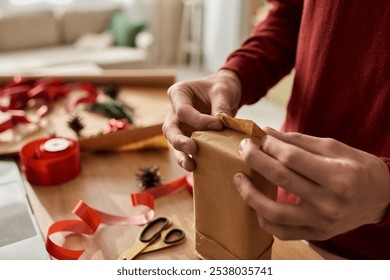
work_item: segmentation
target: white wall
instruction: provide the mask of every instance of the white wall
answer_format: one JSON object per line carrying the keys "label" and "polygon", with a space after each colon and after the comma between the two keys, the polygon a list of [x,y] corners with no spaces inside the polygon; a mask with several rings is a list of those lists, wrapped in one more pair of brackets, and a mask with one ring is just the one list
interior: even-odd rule
{"label": "white wall", "polygon": [[204,51],[204,66],[206,71],[215,72],[223,65],[229,53],[239,47],[242,39],[241,28],[243,11],[246,0],[206,0],[204,3]]}
{"label": "white wall", "polygon": [[155,15],[154,5],[156,0],[122,0],[118,2],[122,3],[126,10],[127,15],[131,18],[134,19],[147,20],[148,22],[152,22]]}

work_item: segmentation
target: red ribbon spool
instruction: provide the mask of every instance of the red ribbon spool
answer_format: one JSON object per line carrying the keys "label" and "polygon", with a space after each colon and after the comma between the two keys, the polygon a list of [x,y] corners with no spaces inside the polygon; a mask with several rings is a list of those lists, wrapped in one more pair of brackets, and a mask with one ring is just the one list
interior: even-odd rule
{"label": "red ribbon spool", "polygon": [[27,143],[22,148],[19,154],[21,161],[23,170],[27,179],[31,184],[45,186],[51,186],[60,184],[68,181],[74,178],[79,174],[81,169],[80,158],[80,152],[78,142],[70,139],[64,138],[48,137],[50,138],[40,138]]}

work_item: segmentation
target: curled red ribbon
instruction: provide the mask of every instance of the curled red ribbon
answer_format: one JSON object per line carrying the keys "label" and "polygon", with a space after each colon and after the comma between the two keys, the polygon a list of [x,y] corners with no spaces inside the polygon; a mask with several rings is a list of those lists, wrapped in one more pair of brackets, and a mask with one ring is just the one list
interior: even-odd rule
{"label": "curled red ribbon", "polygon": [[26,124],[33,123],[38,124],[40,120],[44,117],[45,117],[48,112],[48,108],[46,105],[42,105],[36,112],[37,118],[35,121],[28,118],[26,112],[23,110],[8,110],[5,108],[0,106],[0,111],[7,112],[11,115],[10,119],[2,123],[0,123],[0,133],[7,130],[12,128],[19,124]]}
{"label": "curled red ribbon", "polygon": [[69,95],[69,93],[75,90],[81,90],[85,92],[84,96],[71,99],[66,106],[67,111],[72,111],[78,104],[85,103],[90,104],[95,103],[98,95],[96,87],[89,83],[65,83],[60,79],[55,77],[49,78],[44,78],[36,80],[29,79],[21,76],[15,76],[13,80],[0,89],[0,97],[9,97],[9,102],[8,106],[0,106],[1,111],[11,113],[11,119],[0,124],[0,132],[7,130],[21,123],[34,123],[25,116],[25,110],[28,108],[30,99],[40,100],[45,103],[44,108],[42,106],[38,109],[37,114],[39,117],[38,121],[48,113],[50,105],[54,102]]}
{"label": "curled red ribbon", "polygon": [[150,209],[144,214],[125,217],[108,214],[97,210],[91,207],[81,200],[77,204],[72,211],[82,220],[64,220],[53,223],[48,230],[46,242],[46,249],[50,255],[57,259],[64,260],[77,260],[83,254],[85,250],[74,250],[65,248],[54,243],[50,238],[51,235],[58,232],[71,232],[79,234],[86,234],[91,235],[95,233],[101,223],[109,225],[115,224],[124,225],[142,225],[148,223],[154,216],[154,199],[169,194],[173,193],[187,187],[188,189],[187,175],[174,181],[151,188],[141,192],[131,194],[132,205],[135,207],[141,205],[145,206]]}
{"label": "curled red ribbon", "polygon": [[54,223],[49,227],[46,242],[46,248],[49,254],[55,258],[61,260],[77,260],[83,254],[85,250],[74,250],[65,248],[56,244],[50,239],[50,235],[59,232],[71,232],[79,234],[86,234],[91,235],[95,233],[101,223],[108,224],[135,225],[141,225],[145,224],[153,218],[154,212],[150,204],[143,204],[151,209],[148,212],[142,215],[138,215],[126,217],[111,215],[97,210],[91,207],[81,200],[80,200],[73,209],[72,212],[78,216],[82,220],[63,220]]}
{"label": "curled red ribbon", "polygon": [[144,191],[133,194],[131,194],[132,200],[134,204],[134,201],[137,201],[137,196],[141,195],[143,196],[147,194],[152,196],[154,198],[158,198],[167,194],[170,194],[182,189],[183,187],[187,187],[187,181],[186,176],[184,176],[174,181],[144,190]]}

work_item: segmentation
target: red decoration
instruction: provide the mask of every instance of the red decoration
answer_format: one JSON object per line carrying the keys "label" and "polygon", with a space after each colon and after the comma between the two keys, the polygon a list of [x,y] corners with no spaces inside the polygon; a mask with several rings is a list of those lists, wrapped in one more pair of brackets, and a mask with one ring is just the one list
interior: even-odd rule
{"label": "red decoration", "polygon": [[130,127],[130,125],[127,120],[128,119],[123,119],[119,120],[115,119],[110,119],[108,125],[104,131],[104,134],[109,134],[107,133],[115,132],[122,129]]}
{"label": "red decoration", "polygon": [[[22,112],[28,109],[30,99],[39,100],[44,102],[45,109],[39,108],[37,113],[41,118],[45,116],[49,110],[50,106],[54,102],[69,95],[69,93],[75,90],[80,90],[85,91],[86,95],[81,97],[72,98],[66,106],[67,111],[72,111],[78,104],[85,103],[95,103],[97,98],[97,89],[92,84],[86,83],[65,83],[60,79],[55,77],[49,78],[45,78],[34,80],[21,76],[15,76],[11,82],[7,83],[4,87],[0,89],[0,97],[9,97],[9,102],[8,106],[1,106],[0,110],[4,112],[11,112],[11,119],[0,124],[0,132],[4,131],[11,128],[20,123],[32,123]],[[46,111],[43,115],[42,111]]]}
{"label": "red decoration", "polygon": [[150,209],[144,214],[126,217],[111,215],[97,210],[89,206],[81,200],[77,203],[72,212],[78,216],[82,220],[64,220],[53,223],[48,230],[46,242],[46,248],[50,255],[58,259],[65,260],[76,260],[82,255],[85,250],[77,250],[67,249],[54,243],[50,238],[50,235],[59,232],[71,232],[79,234],[86,234],[90,235],[95,233],[101,223],[111,225],[115,224],[128,225],[142,225],[148,223],[154,216],[154,200],[162,196],[176,192],[184,188],[188,188],[186,176],[185,176],[171,182],[140,192],[131,194],[131,198],[133,206],[144,205]]}

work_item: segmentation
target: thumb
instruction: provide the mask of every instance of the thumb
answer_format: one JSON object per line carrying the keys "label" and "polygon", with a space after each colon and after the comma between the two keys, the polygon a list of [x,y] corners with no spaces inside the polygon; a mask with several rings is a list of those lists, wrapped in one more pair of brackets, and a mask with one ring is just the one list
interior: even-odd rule
{"label": "thumb", "polygon": [[219,114],[224,114],[229,116],[233,116],[233,115],[237,110],[237,106],[232,105],[232,101],[229,96],[220,94],[214,97],[211,101],[211,113],[214,117],[215,116]]}

